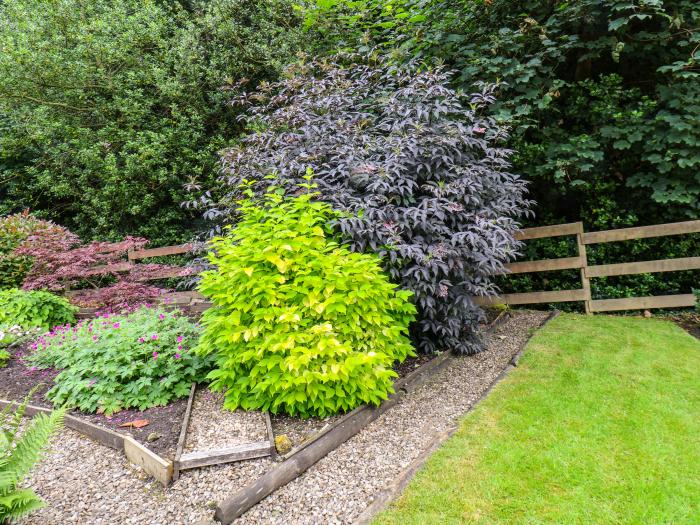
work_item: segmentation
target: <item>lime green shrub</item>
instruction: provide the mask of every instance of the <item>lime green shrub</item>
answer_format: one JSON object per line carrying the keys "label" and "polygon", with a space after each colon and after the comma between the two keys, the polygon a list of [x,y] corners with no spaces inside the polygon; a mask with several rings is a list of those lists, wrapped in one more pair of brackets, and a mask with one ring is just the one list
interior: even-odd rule
{"label": "lime green shrub", "polygon": [[268,410],[306,417],[327,415],[352,409],[363,403],[378,404],[393,391],[393,363],[414,354],[407,336],[408,326],[415,314],[415,308],[409,301],[410,291],[397,291],[382,272],[379,259],[373,255],[353,253],[330,238],[325,226],[335,214],[327,204],[312,201],[312,193],[286,199],[272,192],[260,204],[247,199],[239,204],[240,222],[224,236],[213,239],[210,260],[216,268],[203,274],[199,290],[214,303],[201,317],[204,330],[196,351],[202,354],[216,353],[217,368],[209,374],[214,390],[226,390],[225,407]]}
{"label": "lime green shrub", "polygon": [[44,291],[28,291],[15,289],[0,290],[0,325],[12,326],[17,325],[25,328],[38,327],[47,330],[52,327],[72,322],[77,308],[71,305],[66,299]]}
{"label": "lime green shrub", "polygon": [[190,351],[197,341],[200,329],[185,316],[177,312],[169,312],[161,307],[153,308],[142,306],[134,311],[120,314],[105,313],[96,319],[56,328],[38,339],[31,347],[36,351],[26,359],[39,368],[53,367],[62,370],[54,379],[55,385],[46,395],[57,406],[74,407],[86,412],[101,411],[109,415],[122,409],[135,408],[142,410],[150,407],[165,405],[175,399],[187,396],[192,382],[202,381],[210,369],[211,359],[201,358]]}

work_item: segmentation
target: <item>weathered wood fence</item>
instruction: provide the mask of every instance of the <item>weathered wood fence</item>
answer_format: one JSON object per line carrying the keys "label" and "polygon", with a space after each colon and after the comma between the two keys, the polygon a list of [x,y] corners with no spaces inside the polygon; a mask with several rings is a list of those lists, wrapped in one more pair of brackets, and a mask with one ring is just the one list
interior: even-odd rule
{"label": "weathered wood fence", "polygon": [[[700,232],[700,220],[585,233],[581,222],[529,228],[519,231],[516,238],[523,241],[564,236],[575,236],[578,252],[576,256],[553,259],[516,262],[507,265],[509,273],[516,274],[577,269],[580,273],[581,287],[576,289],[505,294],[499,297],[477,298],[478,303],[484,305],[499,303],[511,305],[554,303],[559,302],[583,302],[586,313],[657,308],[672,308],[693,306],[695,302],[694,294],[685,294],[609,299],[591,299],[590,279],[601,277],[700,269],[700,256],[658,260],[596,265],[588,265],[586,247],[590,245],[655,237],[673,236]],[[192,249],[191,245],[186,244],[128,252],[129,264],[148,258],[187,253]],[[209,306],[201,295],[192,291],[171,293],[164,296],[171,304],[188,305],[195,311],[201,311]]]}
{"label": "weathered wood fence", "polygon": [[516,237],[522,241],[563,236],[575,236],[578,250],[578,256],[543,260],[515,262],[508,265],[509,272],[514,274],[576,269],[580,270],[581,289],[505,294],[499,297],[479,298],[478,302],[484,305],[498,303],[512,305],[583,301],[586,313],[657,308],[672,308],[693,306],[695,302],[694,294],[685,294],[609,299],[591,299],[590,279],[602,277],[700,269],[700,256],[670,259],[597,265],[588,265],[586,247],[590,245],[655,237],[662,237],[700,232],[700,220],[681,222],[594,232],[584,232],[581,222],[531,228],[521,230]]}

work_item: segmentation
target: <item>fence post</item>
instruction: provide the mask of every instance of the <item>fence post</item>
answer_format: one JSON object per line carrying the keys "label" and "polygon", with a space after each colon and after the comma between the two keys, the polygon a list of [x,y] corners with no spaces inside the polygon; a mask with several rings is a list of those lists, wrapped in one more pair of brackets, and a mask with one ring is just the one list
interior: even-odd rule
{"label": "fence post", "polygon": [[583,241],[583,223],[579,221],[579,231],[576,235],[578,250],[578,254],[582,261],[582,266],[580,270],[580,274],[582,283],[582,288],[585,294],[584,305],[585,313],[590,316],[591,312],[591,298],[590,281],[587,275],[587,256],[586,247]]}

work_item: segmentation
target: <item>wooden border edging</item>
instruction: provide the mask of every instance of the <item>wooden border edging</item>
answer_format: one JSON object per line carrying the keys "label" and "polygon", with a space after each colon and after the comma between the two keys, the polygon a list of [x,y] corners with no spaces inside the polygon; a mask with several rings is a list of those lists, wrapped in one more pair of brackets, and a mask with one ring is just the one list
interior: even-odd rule
{"label": "wooden border edging", "polygon": [[270,455],[273,461],[278,461],[280,455],[277,453],[274,432],[272,425],[271,417],[269,412],[264,412],[263,415],[264,415],[268,438],[270,446]]}
{"label": "wooden border edging", "polygon": [[[353,525],[368,525],[378,513],[385,509],[388,505],[398,497],[418,471],[426,462],[433,453],[459,429],[459,422],[440,434],[410,463],[408,467],[399,474],[387,488],[383,489],[358,517],[353,521]],[[527,345],[532,337],[533,333],[527,339],[519,350],[511,359],[506,367],[489,386],[476,402],[472,404],[466,413],[471,412],[488,394],[497,383],[504,378],[508,371],[515,367]],[[537,330],[541,329],[550,321],[560,315],[560,310],[555,310],[538,326]]]}
{"label": "wooden border edging", "polygon": [[263,441],[247,443],[227,448],[189,452],[181,455],[178,464],[178,470],[183,470],[207,466],[216,465],[270,456],[270,445],[268,440]]}
{"label": "wooden border edging", "polygon": [[[68,414],[64,416],[64,426],[70,428],[103,445],[123,452],[128,460],[138,466],[165,486],[169,484],[172,477],[173,463],[162,458],[131,437],[97,425]],[[38,413],[50,414],[52,409],[30,405],[26,405],[25,416],[32,416]],[[19,402],[0,399],[0,407],[3,408],[9,405],[20,406]]]}
{"label": "wooden border edging", "polygon": [[183,418],[179,437],[173,462],[173,482],[179,479],[180,468],[179,463],[181,455],[182,456],[186,440],[193,403],[197,385],[193,382],[191,387],[185,412]]}
{"label": "wooden border edging", "polygon": [[403,395],[418,386],[430,376],[442,369],[450,360],[450,352],[445,352],[426,363],[395,383],[395,393],[377,407],[361,406],[348,413],[337,422],[287,454],[282,462],[252,483],[239,490],[231,497],[218,505],[215,514],[215,519],[227,525],[277,489],[295,479],[309,468],[396,404]]}

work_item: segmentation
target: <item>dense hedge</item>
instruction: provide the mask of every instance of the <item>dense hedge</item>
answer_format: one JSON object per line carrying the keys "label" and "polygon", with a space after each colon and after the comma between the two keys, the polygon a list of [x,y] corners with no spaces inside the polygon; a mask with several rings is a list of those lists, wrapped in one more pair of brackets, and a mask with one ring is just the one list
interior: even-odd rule
{"label": "dense hedge", "polygon": [[282,66],[292,59],[300,39],[299,21],[291,0],[202,0],[163,2],[152,0],[55,0],[48,5],[44,0],[5,0],[0,5],[0,215],[30,208],[64,225],[86,239],[116,239],[128,234],[148,237],[158,245],[186,239],[194,229],[193,216],[181,208],[185,182],[210,179],[216,173],[216,151],[236,136],[235,111],[228,104],[227,87],[242,79],[253,85],[261,80],[275,78]]}
{"label": "dense hedge", "polygon": [[[573,2],[440,0],[335,0],[320,2],[307,15],[307,24],[315,35],[316,49],[321,52],[379,48],[401,62],[416,58],[440,60],[456,71],[454,85],[469,90],[482,81],[500,82],[497,102],[491,108],[494,117],[513,126],[509,145],[515,150],[514,171],[530,181],[531,197],[536,201],[534,225],[582,220],[589,231],[700,218],[700,88],[700,7],[693,0],[577,0]],[[644,240],[633,244],[616,244],[594,249],[593,260],[620,263],[633,252],[639,260],[698,255],[700,246],[697,236],[669,241]],[[692,273],[635,276],[616,280],[594,280],[594,294],[600,296],[687,292],[697,277]],[[506,281],[513,291],[573,286],[577,277],[558,274],[510,278]],[[534,259],[572,255],[570,246],[554,240],[534,244],[526,254]]]}

